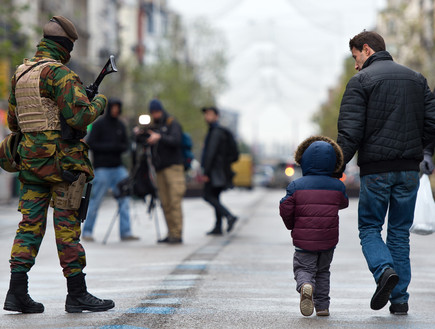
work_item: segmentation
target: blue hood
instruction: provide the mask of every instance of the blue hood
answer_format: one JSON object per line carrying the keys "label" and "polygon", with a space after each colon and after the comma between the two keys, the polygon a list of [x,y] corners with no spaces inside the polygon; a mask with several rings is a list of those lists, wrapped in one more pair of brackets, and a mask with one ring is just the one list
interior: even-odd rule
{"label": "blue hood", "polygon": [[337,160],[335,151],[333,147],[330,143],[323,141],[315,141],[305,150],[302,156],[300,163],[302,169],[303,175],[332,175],[334,172]]}

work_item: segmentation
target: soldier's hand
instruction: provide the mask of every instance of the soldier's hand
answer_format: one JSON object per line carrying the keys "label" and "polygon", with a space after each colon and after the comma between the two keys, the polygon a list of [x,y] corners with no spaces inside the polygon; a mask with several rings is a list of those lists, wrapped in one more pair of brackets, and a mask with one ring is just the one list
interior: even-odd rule
{"label": "soldier's hand", "polygon": [[101,113],[100,111],[99,115],[103,115],[104,113],[105,108],[107,104],[107,98],[103,94],[99,94],[94,98],[93,102],[97,102],[99,106],[100,109],[101,107]]}
{"label": "soldier's hand", "polygon": [[420,164],[420,169],[424,174],[431,175],[433,171],[435,168],[432,158],[433,157],[429,154],[424,154],[424,158],[422,162]]}

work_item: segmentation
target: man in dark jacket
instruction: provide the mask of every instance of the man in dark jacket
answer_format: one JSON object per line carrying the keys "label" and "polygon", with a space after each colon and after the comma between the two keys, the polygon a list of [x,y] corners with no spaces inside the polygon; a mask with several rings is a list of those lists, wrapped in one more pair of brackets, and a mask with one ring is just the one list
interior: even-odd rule
{"label": "man in dark jacket", "polygon": [[[87,241],[93,241],[92,233],[100,205],[108,190],[111,188],[115,195],[117,191],[117,184],[128,176],[128,172],[122,163],[122,153],[126,152],[129,148],[129,144],[125,126],[119,118],[122,111],[122,102],[118,99],[109,99],[108,108],[105,115],[97,121],[93,126],[87,141],[93,153],[93,163],[95,170],[95,175],[88,213],[82,232],[82,240]],[[127,196],[117,197],[120,219],[120,235],[121,241],[139,240],[131,232],[129,210],[129,199]]]}
{"label": "man in dark jacket", "polygon": [[[348,83],[342,100],[338,122],[338,143],[343,151],[345,163],[349,162],[358,150],[358,164],[360,168],[361,183],[358,216],[359,220],[359,233],[363,253],[378,285],[371,301],[371,308],[375,310],[381,309],[391,300],[390,312],[394,314],[407,314],[409,296],[407,289],[411,279],[409,233],[413,220],[416,197],[419,184],[419,164],[423,158],[423,148],[435,138],[435,98],[422,75],[394,62],[390,54],[386,51],[383,38],[377,33],[365,31],[352,38],[349,44],[355,63],[355,68],[359,71]],[[381,233],[387,211],[388,211],[388,229],[386,243],[382,240]]]}
{"label": "man in dark jacket", "polygon": [[231,214],[229,210],[220,202],[220,195],[222,191],[232,186],[232,182],[233,174],[231,170],[231,165],[226,156],[226,141],[230,132],[219,125],[219,111],[214,107],[207,107],[202,109],[205,121],[209,124],[209,130],[205,139],[202,157],[203,178],[204,182],[203,198],[214,207],[216,219],[215,226],[211,231],[206,234],[211,235],[222,235],[222,217],[227,218],[227,231],[230,232],[238,217]]}
{"label": "man in dark jacket", "polygon": [[158,241],[160,243],[178,244],[182,243],[182,230],[183,224],[182,203],[182,199],[186,190],[182,150],[181,146],[182,140],[182,128],[176,119],[168,114],[164,109],[162,104],[159,100],[153,99],[149,105],[149,109],[153,122],[148,130],[149,136],[146,142],[151,146],[152,156],[152,160],[156,173],[157,186],[159,198],[163,209],[168,230],[167,237]]}

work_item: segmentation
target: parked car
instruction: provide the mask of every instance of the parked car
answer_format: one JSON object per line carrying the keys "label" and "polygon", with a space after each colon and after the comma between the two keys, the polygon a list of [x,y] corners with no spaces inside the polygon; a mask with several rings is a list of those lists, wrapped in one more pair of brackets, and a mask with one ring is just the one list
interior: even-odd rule
{"label": "parked car", "polygon": [[254,170],[253,181],[255,186],[260,186],[265,187],[269,186],[273,178],[274,172],[273,166],[269,165],[256,165]]}
{"label": "parked car", "polygon": [[273,188],[286,188],[290,182],[302,176],[302,171],[300,167],[293,163],[281,162],[273,166],[273,176],[268,186],[268,187]]}
{"label": "parked car", "polygon": [[232,169],[235,174],[233,179],[233,183],[235,187],[240,187],[249,189],[253,189],[253,160],[251,154],[240,154],[238,161],[232,164]]}

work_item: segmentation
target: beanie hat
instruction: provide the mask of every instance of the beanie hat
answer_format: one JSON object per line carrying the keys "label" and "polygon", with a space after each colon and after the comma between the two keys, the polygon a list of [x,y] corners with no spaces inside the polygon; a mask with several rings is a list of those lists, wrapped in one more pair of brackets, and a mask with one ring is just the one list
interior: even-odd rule
{"label": "beanie hat", "polygon": [[338,173],[342,167],[344,163],[344,159],[342,151],[339,145],[332,139],[328,137],[324,136],[316,135],[318,136],[312,136],[304,140],[298,147],[295,152],[294,158],[297,165],[301,165],[302,156],[306,149],[313,143],[317,141],[322,141],[331,144],[335,152],[336,158],[336,164],[334,170],[335,173]]}
{"label": "beanie hat", "polygon": [[150,101],[149,105],[149,109],[150,113],[153,112],[159,111],[163,111],[163,107],[160,101],[156,99],[154,99]]}
{"label": "beanie hat", "polygon": [[71,21],[66,18],[62,16],[54,16],[49,22],[45,24],[43,28],[43,32],[44,36],[53,36],[66,37],[75,42],[78,38],[78,34],[76,29],[74,25]]}
{"label": "beanie hat", "polygon": [[219,115],[219,111],[216,107],[212,106],[208,107],[203,107],[202,110],[203,113],[207,111],[207,110],[211,110],[212,111],[217,115]]}

